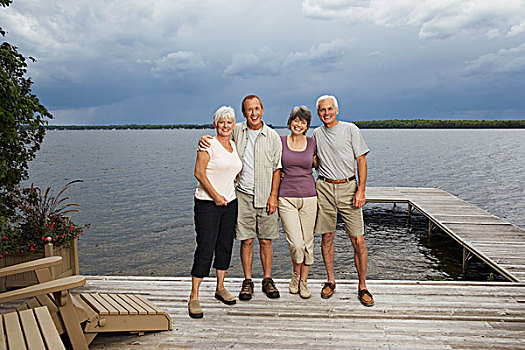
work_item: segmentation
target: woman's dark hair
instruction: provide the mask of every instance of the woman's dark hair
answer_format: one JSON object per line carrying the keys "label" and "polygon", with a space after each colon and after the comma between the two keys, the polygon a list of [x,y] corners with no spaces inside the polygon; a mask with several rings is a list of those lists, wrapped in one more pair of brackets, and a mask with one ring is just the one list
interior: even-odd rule
{"label": "woman's dark hair", "polygon": [[289,129],[291,129],[290,128],[292,121],[298,118],[303,121],[306,121],[307,125],[307,129],[304,132],[305,135],[310,126],[311,120],[311,113],[309,109],[305,106],[304,105],[302,106],[295,106],[290,113],[289,120],[288,118],[287,125]]}

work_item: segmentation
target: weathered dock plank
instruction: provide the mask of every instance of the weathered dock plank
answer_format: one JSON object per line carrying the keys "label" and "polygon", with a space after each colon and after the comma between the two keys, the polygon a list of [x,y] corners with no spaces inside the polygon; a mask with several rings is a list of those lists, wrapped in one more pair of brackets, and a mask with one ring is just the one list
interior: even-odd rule
{"label": "weathered dock plank", "polygon": [[[459,243],[468,252],[475,255],[509,280],[525,282],[525,230],[520,228],[439,188],[379,187],[371,187],[367,189],[367,201],[379,203],[408,203],[409,209],[415,208],[429,219],[432,224],[439,227]],[[469,255],[464,253],[464,266],[466,266]]]}
{"label": "weathered dock plank", "polygon": [[[305,348],[370,349],[525,349],[525,284],[506,282],[502,283],[421,281],[369,281],[369,288],[376,298],[376,305],[370,308],[362,306],[356,298],[357,280],[337,280],[336,294],[330,299],[320,298],[321,280],[309,280],[309,287],[313,294],[312,299],[304,300],[287,292],[287,280],[277,278],[276,283],[281,292],[281,298],[273,300],[266,298],[262,292],[260,279],[255,279],[255,294],[253,300],[246,302],[239,301],[233,306],[227,306],[214,299],[215,280],[207,277],[201,287],[201,302],[205,317],[199,320],[191,319],[187,313],[187,302],[192,280],[188,277],[168,278],[91,276],[82,291],[106,291],[112,293],[134,292],[143,294],[169,313],[173,323],[173,331],[152,333],[141,336],[118,334],[98,335],[90,349],[112,349],[131,348],[150,349],[189,348],[193,349],[238,348],[294,349]],[[239,292],[242,280],[238,278],[227,278],[226,287],[235,295]]]}

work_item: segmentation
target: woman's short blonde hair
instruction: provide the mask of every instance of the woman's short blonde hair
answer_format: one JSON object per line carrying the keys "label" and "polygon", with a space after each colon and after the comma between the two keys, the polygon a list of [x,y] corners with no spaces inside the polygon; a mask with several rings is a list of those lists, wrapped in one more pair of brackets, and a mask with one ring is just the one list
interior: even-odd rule
{"label": "woman's short blonde hair", "polygon": [[218,122],[228,118],[235,123],[236,121],[235,113],[234,109],[228,106],[222,106],[215,112],[213,120],[213,124],[216,125]]}

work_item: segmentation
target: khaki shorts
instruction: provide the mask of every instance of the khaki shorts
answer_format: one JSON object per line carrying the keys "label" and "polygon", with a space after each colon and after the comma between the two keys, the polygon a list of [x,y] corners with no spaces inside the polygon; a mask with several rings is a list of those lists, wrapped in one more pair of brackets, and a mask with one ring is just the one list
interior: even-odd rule
{"label": "khaki shorts", "polygon": [[279,237],[279,230],[278,213],[277,211],[270,215],[269,216],[265,208],[254,208],[254,196],[236,190],[236,194],[238,201],[238,215],[236,229],[236,240],[244,240],[257,237],[263,239],[275,239]]}
{"label": "khaki shorts", "polygon": [[317,197],[306,197],[302,198],[284,197],[279,197],[279,214],[286,239],[289,244],[289,248],[292,260],[298,264],[303,263],[311,266],[314,261],[314,237],[313,233],[317,209]]}
{"label": "khaki shorts", "polygon": [[353,203],[353,198],[357,190],[357,184],[356,180],[340,184],[332,184],[318,179],[316,182],[316,188],[318,199],[318,209],[315,230],[315,234],[323,234],[335,231],[338,211],[344,222],[347,235],[355,237],[364,235],[364,223],[363,219],[362,208],[354,208]]}

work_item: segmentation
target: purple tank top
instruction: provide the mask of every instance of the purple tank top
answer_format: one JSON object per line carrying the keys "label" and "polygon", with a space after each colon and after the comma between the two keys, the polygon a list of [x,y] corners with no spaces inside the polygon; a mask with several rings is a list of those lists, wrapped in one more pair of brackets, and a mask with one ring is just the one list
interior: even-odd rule
{"label": "purple tank top", "polygon": [[282,172],[286,175],[281,180],[279,190],[279,197],[312,197],[316,196],[315,183],[312,173],[313,161],[313,157],[316,152],[316,140],[307,136],[307,146],[305,150],[300,152],[290,150],[287,144],[287,136],[280,136],[282,144]]}

